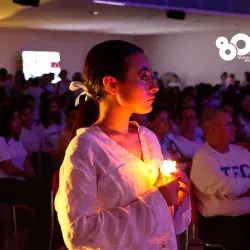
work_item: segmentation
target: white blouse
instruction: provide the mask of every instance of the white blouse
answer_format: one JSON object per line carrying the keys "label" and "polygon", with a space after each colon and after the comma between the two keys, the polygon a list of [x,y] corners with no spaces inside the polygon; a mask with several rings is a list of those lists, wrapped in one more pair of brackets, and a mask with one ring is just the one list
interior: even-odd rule
{"label": "white blouse", "polygon": [[[67,149],[64,161],[60,170],[60,183],[58,192],[56,197],[55,204],[65,243],[70,250],[90,249],[113,250],[153,250],[160,249],[177,250],[176,233],[182,233],[189,225],[191,218],[190,202],[188,210],[184,212],[181,205],[173,217],[172,208],[169,209],[165,200],[159,191],[153,186],[158,176],[159,169],[163,159],[157,138],[151,131],[134,123],[137,126],[143,154],[143,161],[126,150],[105,134],[96,126],[78,130],[78,134],[72,141]],[[184,201],[189,202],[188,198]]]}

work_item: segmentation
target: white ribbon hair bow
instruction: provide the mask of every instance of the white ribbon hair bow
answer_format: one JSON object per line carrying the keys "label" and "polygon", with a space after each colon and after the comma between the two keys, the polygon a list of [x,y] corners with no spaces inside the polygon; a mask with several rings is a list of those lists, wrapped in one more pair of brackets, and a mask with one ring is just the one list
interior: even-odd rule
{"label": "white ribbon hair bow", "polygon": [[80,89],[84,90],[79,94],[81,95],[78,95],[75,101],[75,106],[79,105],[80,101],[80,97],[83,95],[86,95],[85,100],[85,101],[89,98],[87,97],[92,97],[87,88],[85,84],[79,81],[74,81],[70,84],[69,88],[71,91],[75,91]]}

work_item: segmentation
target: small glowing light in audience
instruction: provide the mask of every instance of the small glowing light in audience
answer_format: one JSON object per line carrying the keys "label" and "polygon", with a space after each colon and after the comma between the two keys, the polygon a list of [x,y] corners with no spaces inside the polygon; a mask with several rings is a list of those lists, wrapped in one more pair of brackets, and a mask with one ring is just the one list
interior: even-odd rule
{"label": "small glowing light in audience", "polygon": [[125,6],[125,3],[121,2],[116,2],[101,0],[93,0],[94,3],[103,4],[113,5],[120,6]]}
{"label": "small glowing light in audience", "polygon": [[172,172],[173,173],[174,173],[178,171],[178,169],[176,167],[176,161],[166,160],[164,160],[162,165],[161,168],[161,173],[165,176],[170,177]]}
{"label": "small glowing light in audience", "polygon": [[94,15],[98,15],[100,13],[97,11],[93,11],[92,14]]}

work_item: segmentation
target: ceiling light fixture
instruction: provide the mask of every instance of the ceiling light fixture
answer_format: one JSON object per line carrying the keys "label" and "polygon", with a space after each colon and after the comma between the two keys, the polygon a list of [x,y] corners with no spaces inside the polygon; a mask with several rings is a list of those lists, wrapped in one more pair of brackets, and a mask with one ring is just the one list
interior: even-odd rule
{"label": "ceiling light fixture", "polygon": [[110,1],[98,0],[93,0],[94,3],[103,4],[112,5],[121,6],[125,6],[125,3],[121,2],[114,2]]}

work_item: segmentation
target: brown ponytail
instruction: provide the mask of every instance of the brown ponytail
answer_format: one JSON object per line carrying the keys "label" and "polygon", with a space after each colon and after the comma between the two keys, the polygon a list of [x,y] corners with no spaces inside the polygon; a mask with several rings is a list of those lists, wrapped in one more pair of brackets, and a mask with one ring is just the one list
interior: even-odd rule
{"label": "brown ponytail", "polygon": [[75,123],[72,130],[72,136],[73,138],[76,134],[76,132],[79,128],[88,127],[89,127],[94,124],[97,120],[99,116],[99,104],[91,98],[84,102],[85,96],[81,96],[80,101],[80,103],[77,108],[77,114]]}

